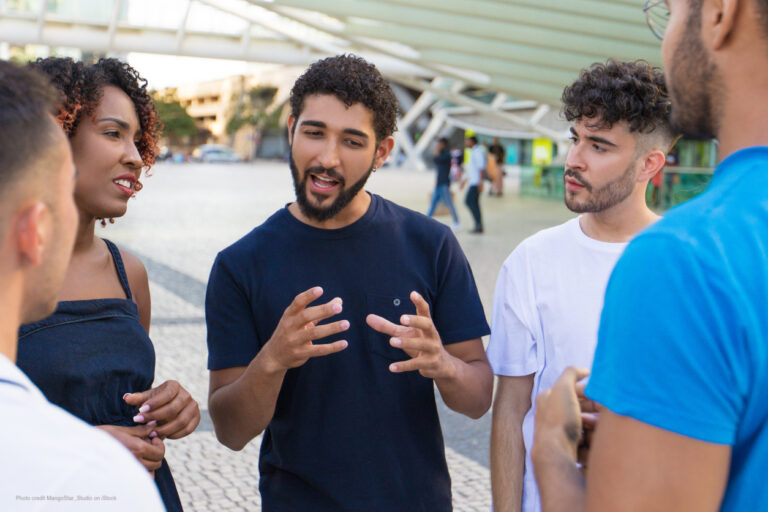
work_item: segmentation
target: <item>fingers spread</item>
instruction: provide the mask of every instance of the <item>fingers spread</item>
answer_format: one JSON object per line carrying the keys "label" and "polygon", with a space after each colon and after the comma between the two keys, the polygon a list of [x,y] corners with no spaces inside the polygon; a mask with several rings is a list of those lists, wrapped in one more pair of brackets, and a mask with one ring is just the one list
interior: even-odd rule
{"label": "fingers spread", "polygon": [[423,297],[416,291],[412,291],[410,295],[410,299],[414,304],[416,308],[417,315],[429,318],[431,318],[430,310],[429,309],[429,305]]}
{"label": "fingers spread", "polygon": [[348,344],[347,340],[340,340],[332,343],[318,344],[312,345],[307,348],[307,357],[318,357],[332,354],[343,350],[347,348]]}
{"label": "fingers spread", "polygon": [[306,308],[311,303],[323,294],[323,289],[320,287],[314,287],[301,293],[295,297],[293,301],[286,310],[285,313],[290,314],[296,314]]}
{"label": "fingers spread", "polygon": [[433,351],[434,345],[424,338],[403,338],[395,337],[390,339],[390,344],[394,347],[407,351],[414,352],[426,352]]}
{"label": "fingers spread", "polygon": [[350,324],[346,319],[341,321],[317,326],[307,329],[304,334],[306,341],[311,341],[320,340],[331,335],[339,333],[347,330]]}
{"label": "fingers spread", "polygon": [[337,297],[325,304],[320,305],[308,308],[302,311],[297,315],[296,326],[298,327],[302,327],[315,324],[320,321],[331,317],[341,313],[343,309],[343,304],[342,299]]}
{"label": "fingers spread", "polygon": [[366,318],[366,322],[370,327],[379,332],[392,336],[404,336],[409,330],[409,328],[404,326],[398,325],[376,314],[369,314]]}
{"label": "fingers spread", "polygon": [[410,315],[403,315],[400,320],[402,324],[422,331],[426,334],[432,335],[436,335],[436,330],[430,317],[426,316]]}

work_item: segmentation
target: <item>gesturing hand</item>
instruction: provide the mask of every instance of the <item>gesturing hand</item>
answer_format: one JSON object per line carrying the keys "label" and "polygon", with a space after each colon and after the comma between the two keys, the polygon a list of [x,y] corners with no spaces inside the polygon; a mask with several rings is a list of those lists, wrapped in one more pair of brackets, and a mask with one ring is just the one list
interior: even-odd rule
{"label": "gesturing hand", "polygon": [[144,423],[149,426],[154,426],[152,437],[158,436],[164,438],[179,439],[193,432],[200,422],[200,413],[198,405],[187,390],[182,387],[177,381],[169,380],[158,386],[142,392],[125,394],[123,398],[125,402],[139,408],[139,413],[134,418],[135,423]]}
{"label": "gesturing hand", "polygon": [[375,314],[369,314],[366,319],[369,326],[375,330],[391,336],[390,344],[405,351],[412,359],[390,364],[390,371],[397,373],[417,370],[424,377],[435,379],[453,378],[456,373],[455,358],[445,350],[439,335],[431,318],[429,306],[420,294],[414,291],[409,295],[416,308],[417,315],[403,315],[400,320],[402,325],[397,325]]}
{"label": "gesturing hand", "polygon": [[125,427],[110,425],[100,425],[96,427],[104,430],[126,447],[139,461],[148,471],[153,472],[161,467],[162,460],[165,452],[165,448],[161,439],[157,437],[151,438],[149,437],[154,428],[153,426],[145,425],[139,425],[131,427]]}
{"label": "gesturing hand", "polygon": [[318,322],[336,315],[342,312],[342,299],[336,298],[325,304],[311,307],[307,306],[323,294],[321,287],[314,287],[298,295],[284,312],[272,336],[262,349],[265,367],[271,371],[282,371],[303,365],[309,358],[328,355],[345,349],[348,344],[346,340],[323,344],[313,344],[313,340],[318,340],[349,329],[349,321],[343,320],[317,326]]}
{"label": "gesturing hand", "polygon": [[551,388],[539,394],[536,400],[534,446],[532,453],[534,460],[536,452],[549,451],[553,450],[566,453],[573,459],[574,463],[578,460],[578,454],[579,444],[583,437],[582,432],[582,404],[587,408],[584,412],[591,413],[596,412],[596,405],[583,395],[584,385],[577,382],[589,376],[589,370],[569,366]]}

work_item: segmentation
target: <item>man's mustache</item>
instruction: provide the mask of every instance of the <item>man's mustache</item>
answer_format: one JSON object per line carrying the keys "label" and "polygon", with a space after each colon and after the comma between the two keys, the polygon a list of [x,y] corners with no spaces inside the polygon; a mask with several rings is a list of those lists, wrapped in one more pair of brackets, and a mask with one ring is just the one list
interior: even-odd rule
{"label": "man's mustache", "polygon": [[577,181],[582,185],[590,192],[592,188],[589,182],[588,182],[577,172],[572,169],[566,169],[564,173],[564,177],[571,177]]}

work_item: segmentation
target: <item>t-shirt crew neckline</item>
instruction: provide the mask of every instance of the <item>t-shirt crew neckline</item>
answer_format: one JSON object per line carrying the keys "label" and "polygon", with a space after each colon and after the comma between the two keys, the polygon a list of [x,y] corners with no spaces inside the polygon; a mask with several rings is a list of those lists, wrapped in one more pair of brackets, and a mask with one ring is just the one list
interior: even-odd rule
{"label": "t-shirt crew neckline", "polygon": [[576,241],[582,245],[591,249],[607,252],[614,253],[623,251],[629,242],[608,242],[595,239],[588,236],[582,229],[581,224],[582,215],[580,215],[569,222],[570,226],[570,230]]}
{"label": "t-shirt crew neckline", "polygon": [[286,221],[307,234],[317,238],[328,239],[340,239],[352,237],[363,231],[375,216],[380,208],[380,199],[377,195],[366,191],[371,200],[368,208],[364,215],[357,220],[350,224],[341,228],[333,229],[318,228],[305,223],[298,219],[290,212],[288,208],[292,203],[287,203],[282,211],[283,216],[287,218]]}

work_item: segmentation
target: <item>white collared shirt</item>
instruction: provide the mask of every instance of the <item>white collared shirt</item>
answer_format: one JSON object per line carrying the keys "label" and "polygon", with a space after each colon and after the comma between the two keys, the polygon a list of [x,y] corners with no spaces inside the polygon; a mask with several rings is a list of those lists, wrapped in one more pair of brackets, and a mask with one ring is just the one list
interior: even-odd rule
{"label": "white collared shirt", "polygon": [[128,450],[106,433],[92,427],[47,401],[38,388],[8,359],[0,353],[0,510],[29,511],[80,511],[93,508],[102,511],[165,511],[156,488],[148,473]]}

